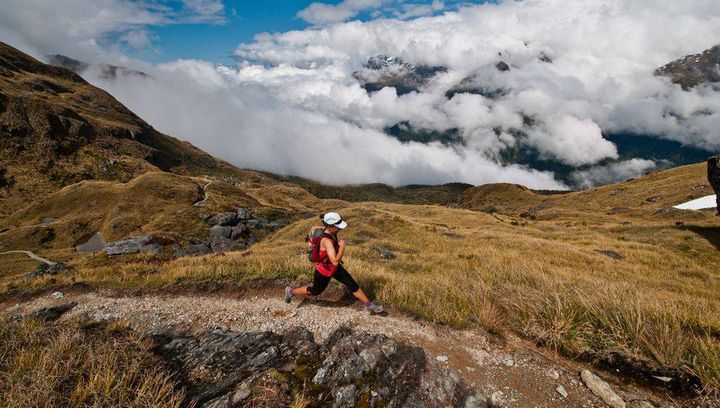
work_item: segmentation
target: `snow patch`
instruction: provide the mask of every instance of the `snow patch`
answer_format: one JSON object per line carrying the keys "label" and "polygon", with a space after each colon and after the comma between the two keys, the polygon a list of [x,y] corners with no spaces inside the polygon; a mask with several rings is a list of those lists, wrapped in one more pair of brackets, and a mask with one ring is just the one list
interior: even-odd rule
{"label": "snow patch", "polygon": [[716,208],[716,195],[711,195],[693,200],[674,206],[673,208],[679,209],[694,210],[698,210],[712,208]]}

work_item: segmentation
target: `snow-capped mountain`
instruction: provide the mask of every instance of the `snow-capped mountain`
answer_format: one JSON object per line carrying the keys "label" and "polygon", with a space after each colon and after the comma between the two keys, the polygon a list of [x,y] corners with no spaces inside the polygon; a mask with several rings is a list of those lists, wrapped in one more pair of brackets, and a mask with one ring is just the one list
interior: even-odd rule
{"label": "snow-capped mountain", "polygon": [[[720,82],[720,45],[717,45],[712,48],[697,54],[689,55],[661,67],[656,70],[656,75],[669,77],[675,83],[681,85],[684,90],[688,90],[703,83],[716,83]],[[720,86],[715,87],[720,89]]]}

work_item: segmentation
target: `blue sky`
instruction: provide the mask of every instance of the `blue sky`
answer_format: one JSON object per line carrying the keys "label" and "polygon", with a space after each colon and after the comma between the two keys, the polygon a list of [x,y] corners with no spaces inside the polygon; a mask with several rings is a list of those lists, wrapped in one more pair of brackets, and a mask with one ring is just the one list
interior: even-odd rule
{"label": "blue sky", "polygon": [[224,63],[232,62],[232,52],[239,43],[251,41],[254,35],[263,32],[278,32],[306,28],[308,24],[296,16],[297,12],[308,6],[313,1],[303,0],[268,0],[262,1],[224,0],[226,22],[221,24],[175,24],[151,27],[150,31],[153,35],[153,43],[150,49],[130,51],[143,59],[155,62],[182,59],[195,58]]}
{"label": "blue sky", "polygon": [[[306,28],[312,25],[297,16],[299,12],[307,8],[313,3],[320,3],[330,5],[339,5],[348,1],[335,0],[316,2],[309,0],[272,0],[258,1],[236,0],[221,0],[225,9],[217,15],[224,21],[209,23],[177,23],[148,26],[151,42],[149,46],[136,49],[127,46],[126,53],[150,62],[161,62],[182,59],[201,59],[221,63],[233,63],[232,53],[239,43],[250,42],[256,34],[267,32],[282,32]],[[428,6],[434,3],[430,0],[375,0],[384,5],[373,8],[368,8],[360,11],[350,19],[368,20],[380,16],[391,16],[405,7],[414,6]],[[457,7],[461,2],[457,0],[435,1],[435,5],[442,4],[443,8],[435,10],[434,15]],[[166,4],[176,10],[182,9],[182,3],[173,1]],[[482,3],[484,0],[462,1],[462,3]]]}

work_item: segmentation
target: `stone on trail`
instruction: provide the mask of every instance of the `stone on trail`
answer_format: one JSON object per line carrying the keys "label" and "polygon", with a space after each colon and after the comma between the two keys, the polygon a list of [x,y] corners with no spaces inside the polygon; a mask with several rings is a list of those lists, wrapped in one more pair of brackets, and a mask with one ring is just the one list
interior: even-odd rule
{"label": "stone on trail", "polygon": [[588,370],[583,370],[581,373],[581,377],[586,386],[597,396],[601,398],[605,403],[614,408],[626,408],[626,404],[612,389],[609,384]]}
{"label": "stone on trail", "polygon": [[63,293],[58,291],[59,292],[53,292],[50,296],[55,299],[60,299],[64,297],[64,295]]}
{"label": "stone on trail", "polygon": [[567,392],[562,385],[558,385],[556,388],[556,390],[563,398],[567,398],[568,394]]}
{"label": "stone on trail", "polygon": [[440,362],[446,362],[448,361],[448,357],[445,355],[438,355],[437,357],[436,355],[436,360]]}

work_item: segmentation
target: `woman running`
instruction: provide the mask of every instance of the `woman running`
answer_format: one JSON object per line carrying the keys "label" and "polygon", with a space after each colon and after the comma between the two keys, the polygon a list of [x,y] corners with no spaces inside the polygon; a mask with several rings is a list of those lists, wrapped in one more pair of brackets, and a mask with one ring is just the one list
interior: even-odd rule
{"label": "woman running", "polygon": [[367,311],[380,314],[383,310],[382,306],[371,302],[350,274],[342,265],[342,259],[345,253],[346,240],[338,240],[337,233],[348,226],[338,213],[330,212],[322,217],[324,228],[320,242],[319,255],[322,260],[316,264],[312,286],[293,288],[289,286],[285,288],[285,301],[289,304],[295,295],[306,295],[317,296],[325,290],[332,277],[344,284],[355,297],[362,302]]}

